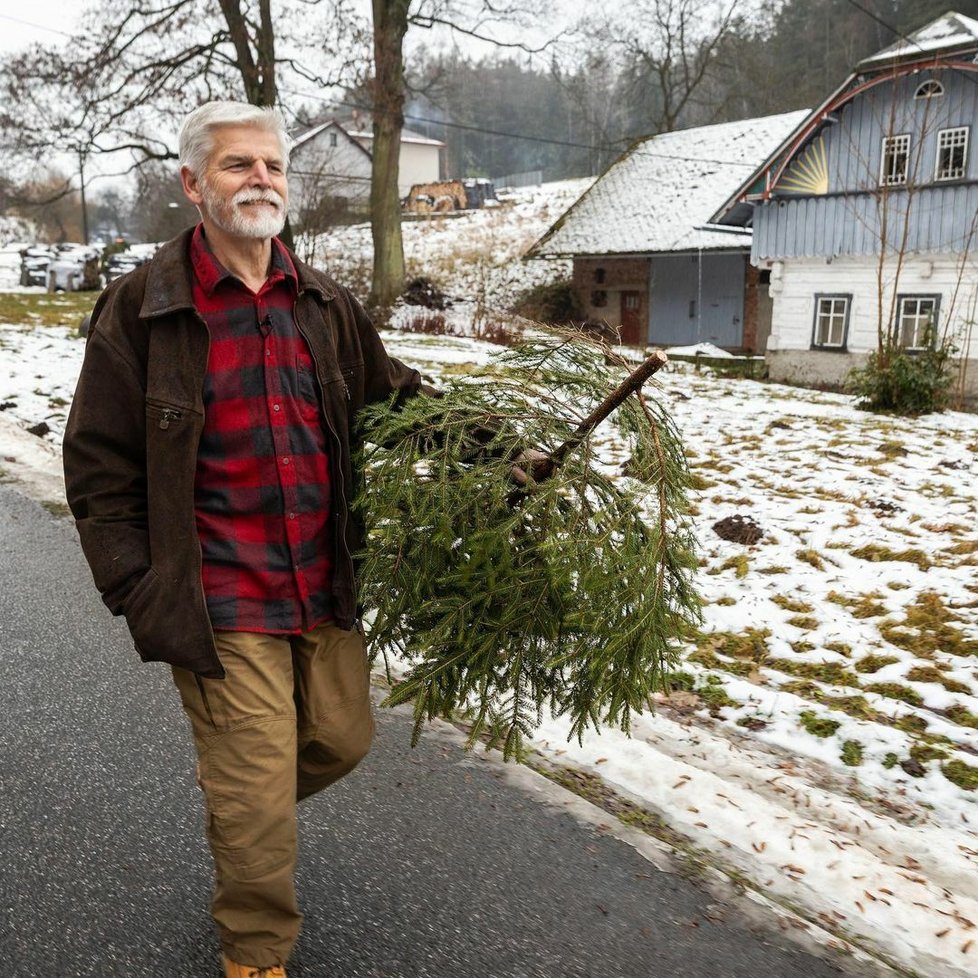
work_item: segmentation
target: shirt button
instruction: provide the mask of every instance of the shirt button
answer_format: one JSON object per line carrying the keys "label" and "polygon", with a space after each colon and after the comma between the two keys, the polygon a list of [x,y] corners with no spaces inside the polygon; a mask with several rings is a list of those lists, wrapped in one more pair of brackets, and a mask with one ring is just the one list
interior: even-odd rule
{"label": "shirt button", "polygon": [[296,514],[294,512],[290,512],[287,517],[291,520],[293,520],[296,518]]}
{"label": "shirt button", "polygon": [[278,412],[282,409],[281,408],[279,404],[274,404],[273,407],[273,411]]}
{"label": "shirt button", "polygon": [[283,457],[282,460],[282,464],[287,466],[290,462],[290,458],[288,457]]}

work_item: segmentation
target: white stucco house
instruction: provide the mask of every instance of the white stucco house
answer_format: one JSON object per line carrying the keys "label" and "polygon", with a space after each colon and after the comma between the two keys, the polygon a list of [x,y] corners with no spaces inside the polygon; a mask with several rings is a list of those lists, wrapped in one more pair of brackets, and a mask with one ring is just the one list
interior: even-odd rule
{"label": "white stucco house", "polygon": [[[341,121],[333,119],[310,128],[294,137],[289,169],[290,219],[299,228],[328,224],[333,216],[344,213],[364,214],[369,205],[373,135],[369,120],[359,117],[354,120]],[[398,190],[403,198],[413,184],[440,180],[443,143],[404,128],[401,137]]]}

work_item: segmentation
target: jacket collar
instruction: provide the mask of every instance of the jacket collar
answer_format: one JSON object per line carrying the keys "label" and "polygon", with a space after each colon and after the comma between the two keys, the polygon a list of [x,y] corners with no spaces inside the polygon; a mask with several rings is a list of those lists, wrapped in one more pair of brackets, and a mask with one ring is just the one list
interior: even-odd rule
{"label": "jacket collar", "polygon": [[[190,257],[190,244],[195,228],[188,228],[160,248],[148,266],[146,286],[139,315],[143,320],[157,317],[181,310],[192,310],[194,306],[192,294],[193,272]],[[315,293],[323,303],[337,297],[337,287],[330,278],[297,259],[294,253],[285,249],[293,263],[298,278],[299,292],[309,291]]]}

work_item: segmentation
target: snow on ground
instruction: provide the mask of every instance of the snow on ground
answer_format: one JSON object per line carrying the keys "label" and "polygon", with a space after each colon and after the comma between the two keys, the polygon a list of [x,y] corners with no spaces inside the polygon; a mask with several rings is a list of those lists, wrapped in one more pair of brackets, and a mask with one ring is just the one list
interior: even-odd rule
{"label": "snow on ground", "polygon": [[[849,397],[713,376],[675,363],[657,378],[684,437],[694,481],[691,515],[700,547],[699,587],[705,601],[703,634],[685,649],[672,693],[634,723],[631,740],[611,729],[570,743],[564,721],[547,719],[533,743],[541,758],[579,768],[659,815],[692,844],[811,921],[925,976],[957,978],[978,973],[978,543],[976,531],[978,416],[950,413],[909,420],[877,417],[855,410]],[[41,471],[32,491],[60,500],[58,447],[84,344],[64,328],[0,325],[0,465],[7,477]],[[440,269],[442,288],[460,296],[500,261],[484,301],[499,308],[526,266],[506,272],[504,255],[535,234],[543,219],[533,211],[514,229],[495,222],[503,207],[485,213],[405,226],[414,270]],[[473,338],[385,332],[390,351],[435,381],[486,363],[493,348]],[[351,228],[329,239],[334,275],[357,277],[357,255],[370,248],[362,229]],[[751,529],[749,544],[722,539],[714,525]],[[452,312],[460,324],[478,305],[471,297]],[[479,270],[479,257],[495,240],[494,263]],[[45,420],[52,431],[40,439],[24,429]],[[452,247],[470,255],[450,269]],[[623,461],[622,446],[607,444],[610,459]],[[397,313],[402,327],[412,312]]]}

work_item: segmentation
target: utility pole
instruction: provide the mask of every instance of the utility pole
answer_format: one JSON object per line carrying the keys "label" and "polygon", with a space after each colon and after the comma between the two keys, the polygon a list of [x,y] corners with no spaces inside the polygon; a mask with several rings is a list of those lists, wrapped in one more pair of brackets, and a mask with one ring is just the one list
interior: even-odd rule
{"label": "utility pole", "polygon": [[84,168],[84,151],[79,148],[78,153],[80,185],[81,209],[82,228],[83,236],[83,243],[87,245],[89,242],[89,235],[87,214],[86,193],[86,188]]}

